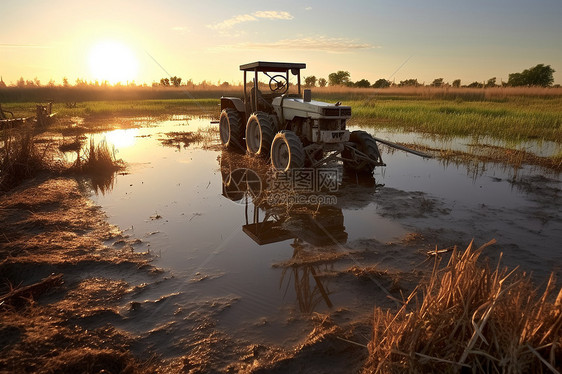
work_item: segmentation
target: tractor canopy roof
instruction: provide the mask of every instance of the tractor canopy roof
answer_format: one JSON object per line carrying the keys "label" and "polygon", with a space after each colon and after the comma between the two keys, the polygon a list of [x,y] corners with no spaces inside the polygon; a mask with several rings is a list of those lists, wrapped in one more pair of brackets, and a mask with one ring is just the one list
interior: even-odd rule
{"label": "tractor canopy roof", "polygon": [[272,62],[259,61],[240,65],[240,71],[249,71],[272,72],[286,72],[290,70],[295,76],[301,69],[306,69],[306,63],[294,63],[276,62]]}

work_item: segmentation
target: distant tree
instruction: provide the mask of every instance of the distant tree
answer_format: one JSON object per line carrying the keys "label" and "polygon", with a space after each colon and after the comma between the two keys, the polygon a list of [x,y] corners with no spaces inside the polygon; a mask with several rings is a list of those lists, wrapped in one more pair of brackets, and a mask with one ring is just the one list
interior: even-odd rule
{"label": "distant tree", "polygon": [[226,82],[223,82],[219,85],[224,88],[228,88],[230,86],[229,82],[225,81]]}
{"label": "distant tree", "polygon": [[68,77],[67,79],[67,77],[63,77],[62,84],[63,82],[63,87],[69,87]]}
{"label": "distant tree", "polygon": [[399,86],[402,87],[407,86],[411,86],[415,87],[420,86],[420,85],[417,80],[418,79],[406,79],[408,80],[400,81]]}
{"label": "distant tree", "polygon": [[431,86],[435,87],[439,87],[443,86],[443,83],[444,79],[442,78],[436,78],[436,80],[435,78],[431,84]]}
{"label": "distant tree", "polygon": [[173,86],[178,87],[180,86],[182,79],[182,78],[175,76],[170,78],[170,82]]}
{"label": "distant tree", "polygon": [[54,87],[55,85],[55,81],[52,79],[50,79],[47,85],[50,87]]}
{"label": "distant tree", "polygon": [[25,81],[23,77],[20,77],[16,83],[16,86],[19,87],[24,87],[25,85]]}
{"label": "distant tree", "polygon": [[325,87],[327,84],[327,82],[325,78],[319,78],[318,83],[319,87]]}
{"label": "distant tree", "polygon": [[314,76],[307,76],[309,77],[305,77],[305,86],[308,87],[315,87],[316,85],[317,78]]}
{"label": "distant tree", "polygon": [[333,73],[329,74],[328,78],[330,86],[345,85],[349,83],[350,81],[350,73],[347,71],[338,71],[337,73]]}
{"label": "distant tree", "polygon": [[5,88],[6,86],[5,82],[4,82],[2,77],[0,77],[0,88]]}
{"label": "distant tree", "polygon": [[170,86],[170,79],[168,78],[162,78],[160,81],[160,85],[165,86]]}
{"label": "distant tree", "polygon": [[520,73],[515,73],[509,74],[509,78],[507,84],[510,86],[538,86],[547,87],[552,85],[554,81],[553,74],[556,71],[550,67],[550,65],[539,64],[534,67],[527,69]]}
{"label": "distant tree", "polygon": [[473,88],[482,88],[485,86],[481,83],[476,81],[474,82],[473,82],[466,87]]}
{"label": "distant tree", "polygon": [[452,86],[456,88],[459,88],[461,84],[461,80],[460,79],[456,79],[452,82]]}
{"label": "distant tree", "polygon": [[356,87],[363,88],[369,88],[371,86],[370,82],[366,79],[362,79],[354,83],[355,88]]}
{"label": "distant tree", "polygon": [[372,85],[375,88],[385,88],[390,86],[391,84],[391,82],[385,79],[381,79],[383,78],[379,79]]}
{"label": "distant tree", "polygon": [[486,87],[495,87],[497,86],[496,81],[496,77],[495,77],[488,79],[488,80],[485,86]]}

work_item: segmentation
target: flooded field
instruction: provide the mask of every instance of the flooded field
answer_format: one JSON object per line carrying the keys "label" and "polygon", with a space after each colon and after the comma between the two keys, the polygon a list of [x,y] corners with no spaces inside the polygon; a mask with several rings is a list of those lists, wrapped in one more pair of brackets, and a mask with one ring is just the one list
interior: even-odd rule
{"label": "flooded field", "polygon": [[[128,169],[110,181],[97,184],[91,196],[107,215],[109,222],[124,230],[124,236],[106,243],[116,248],[130,247],[134,252],[148,252],[154,257],[153,264],[164,270],[165,276],[158,282],[139,285],[122,306],[128,318],[113,322],[119,327],[141,336],[141,340],[166,358],[183,354],[182,349],[205,326],[246,341],[288,349],[303,342],[314,329],[316,313],[329,316],[337,323],[368,322],[374,305],[394,307],[393,298],[408,293],[434,263],[428,252],[458,246],[464,249],[473,238],[478,245],[496,238],[497,244],[485,250],[493,265],[503,252],[502,264],[533,273],[538,285],[552,272],[562,273],[562,209],[560,197],[562,183],[561,176],[530,167],[515,170],[496,164],[448,164],[438,159],[427,159],[383,148],[383,158],[388,167],[377,168],[373,178],[361,179],[344,173],[338,164],[310,174],[315,187],[321,180],[325,187],[288,196],[274,193],[277,180],[264,161],[221,149],[217,134],[205,131],[210,125],[210,119],[176,117],[165,121],[138,120],[138,127],[94,135],[96,139],[106,139],[128,165]],[[376,136],[394,141],[414,142],[410,136],[380,131]],[[359,344],[368,344],[369,328],[359,333]],[[460,148],[467,147],[468,139],[449,140]],[[203,128],[203,138],[193,139],[187,132],[195,133]],[[429,139],[426,143],[437,148],[439,141]]]}

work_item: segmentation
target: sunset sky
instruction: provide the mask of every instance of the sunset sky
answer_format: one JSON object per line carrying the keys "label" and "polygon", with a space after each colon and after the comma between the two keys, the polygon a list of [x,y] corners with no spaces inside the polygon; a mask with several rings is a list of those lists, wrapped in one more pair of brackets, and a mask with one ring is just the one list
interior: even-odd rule
{"label": "sunset sky", "polygon": [[256,60],[299,62],[308,64],[304,74],[327,78],[330,72],[349,70],[353,81],[365,78],[373,82],[380,78],[398,81],[413,78],[428,83],[440,77],[449,82],[458,78],[463,84],[495,78],[506,81],[509,74],[543,63],[555,69],[555,83],[562,83],[562,0],[455,0],[445,1],[427,0],[295,1],[167,0],[151,1],[87,0],[75,1],[3,0],[1,7],[2,25],[0,35],[0,74],[7,85],[22,77],[29,80],[37,78],[45,85],[51,78],[59,85],[65,76],[73,84],[76,79],[150,83],[170,74],[198,82],[205,80],[215,83],[219,81],[239,82],[242,78],[238,65]]}

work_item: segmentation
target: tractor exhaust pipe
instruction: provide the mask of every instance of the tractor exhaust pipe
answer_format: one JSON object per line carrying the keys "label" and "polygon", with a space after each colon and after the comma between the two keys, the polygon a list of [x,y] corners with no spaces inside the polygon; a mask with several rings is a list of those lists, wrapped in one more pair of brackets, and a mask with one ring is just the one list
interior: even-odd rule
{"label": "tractor exhaust pipe", "polygon": [[311,90],[309,89],[304,89],[303,94],[303,101],[306,102],[311,102]]}

